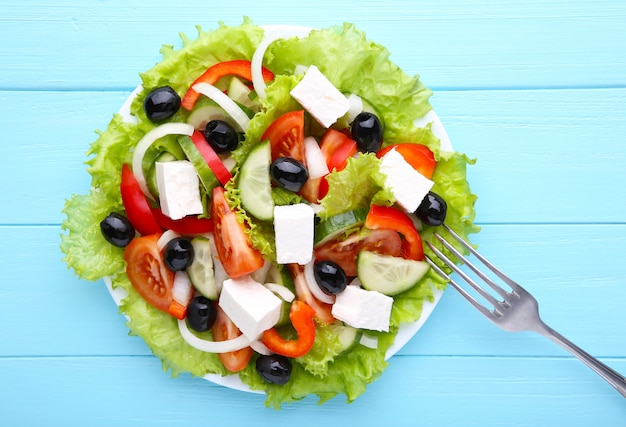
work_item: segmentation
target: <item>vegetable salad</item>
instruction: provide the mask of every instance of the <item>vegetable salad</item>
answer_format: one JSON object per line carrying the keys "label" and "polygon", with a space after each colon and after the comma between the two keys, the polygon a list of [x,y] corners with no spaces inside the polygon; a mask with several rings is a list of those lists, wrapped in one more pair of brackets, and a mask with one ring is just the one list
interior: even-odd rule
{"label": "vegetable salad", "polygon": [[[389,50],[371,41],[351,23],[295,36],[286,30],[269,34],[246,18],[240,26],[222,25],[212,31],[199,30],[195,41],[183,36],[183,47],[162,46],[163,60],[140,75],[142,83],[130,105],[130,114],[116,114],[91,145],[86,163],[91,179],[91,191],[66,200],[61,246],[66,264],[80,277],[94,281],[107,278],[126,295],[119,306],[132,333],[141,336],[171,375],[237,375],[249,389],[266,392],[266,406],[277,408],[314,394],[323,402],[341,393],[351,403],[387,368],[386,355],[402,324],[419,320],[424,302],[434,300],[434,290],[446,288],[443,280],[425,266],[423,240],[436,242],[432,235],[438,224],[431,210],[443,205],[446,224],[465,237],[478,229],[473,223],[475,197],[466,179],[466,166],[473,162],[461,153],[443,151],[431,128],[414,125],[430,111],[430,92],[416,76],[408,76],[389,59]],[[429,184],[419,208],[409,206],[411,197],[393,186],[385,161],[398,163]],[[322,81],[340,94],[321,108],[314,104]],[[258,314],[241,289],[257,293],[271,307]],[[387,306],[389,313],[371,324],[363,319]],[[311,89],[304,89],[308,74],[320,73]],[[350,304],[360,299],[368,303],[355,311]],[[297,245],[280,235],[281,229],[294,236]]]}

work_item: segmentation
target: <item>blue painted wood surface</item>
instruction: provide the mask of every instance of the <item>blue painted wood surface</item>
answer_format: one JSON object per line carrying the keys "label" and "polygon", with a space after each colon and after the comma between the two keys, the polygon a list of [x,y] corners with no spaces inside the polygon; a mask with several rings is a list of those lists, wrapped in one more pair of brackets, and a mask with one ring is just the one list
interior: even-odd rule
{"label": "blue painted wood surface", "polygon": [[277,412],[263,408],[263,397],[226,389],[197,378],[170,379],[140,339],[130,336],[103,284],[80,281],[63,264],[58,246],[64,198],[87,190],[89,182],[83,163],[88,146],[138,82],[137,74],[159,61],[160,44],[180,45],[179,31],[194,37],[196,24],[209,29],[219,21],[237,25],[245,14],[259,24],[290,24],[323,27],[350,20],[391,51],[393,60],[436,91],[431,101],[445,124],[455,147],[479,161],[468,170],[473,190],[479,195],[477,221],[483,229],[474,239],[481,251],[537,296],[544,319],[557,330],[622,373],[626,373],[626,99],[626,3],[619,1],[397,1],[286,3],[278,1],[172,2],[0,0],[0,111],[2,162],[0,169],[0,256],[5,266],[0,287],[0,426],[168,425],[331,425],[626,426],[626,401],[569,354],[537,335],[504,333],[480,317],[453,290],[448,290],[422,330],[391,360],[390,369],[350,406],[339,397],[321,407],[311,398]]}

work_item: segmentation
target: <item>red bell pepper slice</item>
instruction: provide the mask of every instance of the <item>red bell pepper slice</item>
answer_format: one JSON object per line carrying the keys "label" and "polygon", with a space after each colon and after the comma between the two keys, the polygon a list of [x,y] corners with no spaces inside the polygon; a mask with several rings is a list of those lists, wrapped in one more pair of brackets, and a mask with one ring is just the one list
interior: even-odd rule
{"label": "red bell pepper slice", "polygon": [[124,164],[122,168],[120,191],[126,214],[130,222],[137,231],[142,235],[148,235],[163,232],[162,228],[156,220],[152,212],[149,204],[138,182],[132,172],[129,165]]}
{"label": "red bell pepper slice", "polygon": [[202,133],[196,130],[192,135],[191,139],[194,144],[207,163],[210,168],[220,183],[224,186],[232,177],[230,171],[225,166],[220,158],[210,145]]}
{"label": "red bell pepper slice", "polygon": [[[233,75],[249,81],[252,81],[251,62],[247,60],[232,60],[218,63],[210,67],[199,77],[192,83],[181,101],[181,106],[191,112],[200,94],[193,89],[194,85],[201,82],[208,83],[213,85],[221,78],[228,75]],[[274,79],[274,74],[270,71],[263,67],[262,70],[262,75],[265,82],[268,82]]]}
{"label": "red bell pepper slice", "polygon": [[372,205],[365,221],[365,227],[372,229],[392,229],[398,232],[403,236],[402,251],[402,256],[407,259],[420,260],[424,260],[424,252],[421,238],[413,222],[406,213],[394,207],[388,206]]}
{"label": "red bell pepper slice", "polygon": [[163,228],[168,229],[183,235],[203,234],[204,233],[212,232],[214,228],[214,224],[212,218],[200,218],[197,216],[187,216],[181,219],[174,220],[165,215],[159,208],[152,208],[151,211],[157,221]]}
{"label": "red bell pepper slice", "polygon": [[282,337],[275,328],[267,329],[262,335],[262,343],[269,349],[275,353],[294,358],[302,356],[308,353],[312,347],[315,339],[315,324],[314,320],[315,310],[302,301],[296,299],[292,304],[289,316],[293,326],[297,333],[298,338],[294,340],[287,340]]}

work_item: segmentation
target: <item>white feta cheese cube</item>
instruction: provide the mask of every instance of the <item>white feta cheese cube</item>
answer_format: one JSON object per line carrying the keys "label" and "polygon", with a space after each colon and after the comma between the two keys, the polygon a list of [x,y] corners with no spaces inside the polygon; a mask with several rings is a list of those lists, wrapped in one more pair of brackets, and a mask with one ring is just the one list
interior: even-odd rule
{"label": "white feta cheese cube", "polygon": [[174,220],[183,218],[188,215],[203,214],[203,208],[199,188],[199,179],[196,171],[192,163],[185,160],[180,161],[160,162],[155,163],[157,185],[161,207],[163,213]]}
{"label": "white feta cheese cube", "polygon": [[275,325],[280,318],[282,302],[274,293],[247,275],[236,279],[228,279],[224,281],[219,300],[219,304],[226,314],[247,338],[255,340],[261,333]]}
{"label": "white feta cheese cube", "polygon": [[308,205],[303,203],[298,204],[281,206],[274,206],[274,213],[275,245],[276,246],[277,262],[281,264],[297,263],[301,265],[305,265],[312,260],[314,233],[314,209]]}
{"label": "white feta cheese cube", "polygon": [[332,314],[335,318],[344,322],[352,327],[380,331],[388,331],[389,327],[393,298],[376,291],[369,291],[357,286],[347,286],[343,292],[337,294],[335,303],[332,308]]}
{"label": "white feta cheese cube", "polygon": [[326,78],[316,66],[311,65],[300,82],[291,90],[290,94],[296,100],[323,126],[327,128],[334,124],[338,119],[346,114],[350,108],[350,103],[346,97]]}
{"label": "white feta cheese cube", "polygon": [[409,213],[415,212],[424,198],[433,186],[434,182],[424,176],[416,170],[405,160],[401,154],[393,149],[383,156],[380,171],[386,175],[386,185],[391,189],[398,204]]}

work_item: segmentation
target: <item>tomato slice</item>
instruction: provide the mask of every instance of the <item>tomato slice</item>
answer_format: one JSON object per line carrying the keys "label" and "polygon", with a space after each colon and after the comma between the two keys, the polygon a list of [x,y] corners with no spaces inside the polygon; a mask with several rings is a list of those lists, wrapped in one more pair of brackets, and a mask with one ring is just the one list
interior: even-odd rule
{"label": "tomato slice", "polygon": [[221,261],[227,274],[232,278],[236,278],[253,272],[261,268],[264,264],[264,260],[260,252],[254,248],[245,230],[244,225],[239,222],[235,214],[230,208],[225,196],[223,187],[215,187],[213,191],[211,215],[214,223],[214,232],[215,242],[220,261]]}
{"label": "tomato slice", "polygon": [[338,239],[325,243],[314,249],[314,255],[317,260],[329,260],[334,262],[341,266],[347,276],[357,276],[357,258],[359,251],[366,250],[385,255],[396,256],[401,256],[402,250],[402,241],[399,234],[394,229],[374,229],[366,235],[362,236],[358,232],[354,233],[342,240]]}
{"label": "tomato slice", "polygon": [[328,168],[331,172],[335,169],[339,171],[345,168],[348,159],[357,152],[357,143],[342,132],[332,129],[328,129],[322,138],[320,144],[320,148],[326,160]]}
{"label": "tomato slice", "polygon": [[[181,101],[181,106],[191,112],[200,94],[193,89],[193,86],[198,83],[205,82],[213,85],[221,78],[228,75],[232,75],[240,77],[245,80],[252,81],[251,62],[247,60],[232,60],[218,63],[210,67],[199,77],[192,83]],[[268,82],[274,79],[273,73],[262,66],[262,75],[265,82]]]}
{"label": "tomato slice", "polygon": [[197,216],[187,216],[178,220],[174,220],[162,213],[161,209],[157,208],[153,208],[152,213],[161,227],[168,229],[183,235],[192,235],[212,232],[214,228],[214,224],[212,218],[201,218]]}
{"label": "tomato slice", "polygon": [[312,308],[313,308],[318,319],[326,324],[330,324],[334,323],[335,319],[331,312],[332,306],[329,304],[319,301],[311,292],[306,282],[304,274],[304,267],[297,264],[289,264],[288,266],[293,278],[294,282],[295,291],[298,299],[307,303]]}
{"label": "tomato slice", "polygon": [[139,237],[132,240],[130,244],[125,248],[124,257],[127,264],[126,271],[130,281],[133,286],[137,291],[149,304],[158,309],[165,312],[169,312],[173,302],[172,289],[174,282],[174,277],[175,273],[168,268],[165,264],[160,250],[158,249],[157,244],[160,234],[155,234],[147,236]]}
{"label": "tomato slice", "polygon": [[207,163],[211,170],[222,185],[225,185],[232,177],[231,173],[226,167],[220,158],[210,145],[202,133],[202,132],[196,130],[192,135],[191,139],[194,144]]}
{"label": "tomato slice", "polygon": [[433,153],[428,147],[422,144],[410,143],[399,143],[401,144],[390,145],[378,151],[376,155],[379,159],[391,150],[394,149],[403,156],[406,162],[410,164],[415,169],[427,178],[432,178],[437,163]]}
{"label": "tomato slice", "polygon": [[122,167],[121,182],[120,189],[122,200],[128,219],[136,230],[142,235],[148,235],[156,233],[161,233],[163,230],[154,217],[149,204],[143,192],[131,170],[129,165],[125,164]]}
{"label": "tomato slice", "polygon": [[[220,307],[216,304],[217,310],[216,320],[211,330],[214,341],[224,341],[236,338],[242,334],[238,328]],[[217,353],[222,363],[229,372],[238,372],[244,369],[247,365],[253,354],[253,351],[251,347],[247,347],[236,351],[223,353]]]}
{"label": "tomato slice", "polygon": [[304,110],[299,110],[284,114],[272,122],[262,135],[261,140],[269,139],[271,147],[272,161],[279,157],[291,157],[306,165],[305,157],[304,136]]}
{"label": "tomato slice", "polygon": [[303,356],[309,352],[314,343],[316,331],[314,319],[315,310],[302,301],[296,300],[292,303],[289,316],[293,326],[296,331],[298,338],[294,340],[287,340],[282,337],[275,328],[267,329],[262,335],[262,343],[272,351],[283,356],[295,358]]}
{"label": "tomato slice", "polygon": [[386,206],[372,205],[366,218],[365,225],[366,227],[374,230],[379,229],[389,229],[394,230],[401,234],[404,238],[402,245],[402,256],[407,259],[424,260],[424,252],[422,242],[418,232],[413,222],[405,212],[391,206]]}

